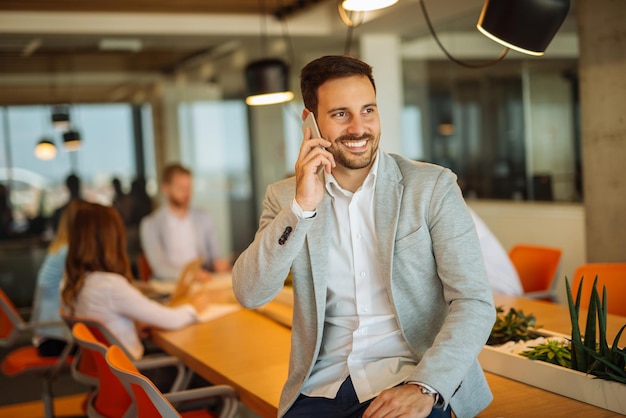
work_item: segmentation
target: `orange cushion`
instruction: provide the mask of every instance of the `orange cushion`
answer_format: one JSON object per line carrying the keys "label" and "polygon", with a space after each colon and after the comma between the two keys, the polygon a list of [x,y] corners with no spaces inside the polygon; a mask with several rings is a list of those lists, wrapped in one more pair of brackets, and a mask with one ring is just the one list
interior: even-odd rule
{"label": "orange cushion", "polygon": [[[24,372],[39,371],[43,371],[50,367],[54,366],[58,362],[58,357],[41,357],[38,353],[37,348],[33,346],[25,346],[17,349],[11,352],[3,359],[1,367],[3,373],[9,376],[17,375]],[[68,356],[67,363],[71,364],[72,358]]]}

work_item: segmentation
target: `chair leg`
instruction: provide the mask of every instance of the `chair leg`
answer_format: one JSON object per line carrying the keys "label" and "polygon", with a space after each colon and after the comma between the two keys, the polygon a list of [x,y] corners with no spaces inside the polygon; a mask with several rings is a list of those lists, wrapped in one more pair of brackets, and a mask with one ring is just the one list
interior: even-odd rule
{"label": "chair leg", "polygon": [[52,383],[50,374],[46,373],[44,377],[43,382],[42,400],[44,408],[44,418],[54,418],[54,409],[52,389]]}
{"label": "chair leg", "polygon": [[52,383],[64,368],[67,359],[74,347],[74,343],[70,342],[64,348],[56,364],[45,373],[43,377],[43,385],[42,400],[44,407],[44,414],[45,418],[54,418],[54,409],[52,387]]}

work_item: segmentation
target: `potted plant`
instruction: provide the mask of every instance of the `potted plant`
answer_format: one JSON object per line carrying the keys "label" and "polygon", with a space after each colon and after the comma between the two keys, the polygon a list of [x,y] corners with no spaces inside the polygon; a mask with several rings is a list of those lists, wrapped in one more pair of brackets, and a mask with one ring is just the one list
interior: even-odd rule
{"label": "potted plant", "polygon": [[[606,334],[607,314],[607,297],[605,288],[601,299],[597,290],[597,278],[593,285],[584,332],[579,327],[579,322],[582,280],[575,301],[566,277],[568,301],[572,331],[570,337],[545,330],[540,330],[535,324],[535,317],[513,309],[505,314],[501,307],[497,309],[497,319],[488,342],[478,358],[485,370],[613,411],[626,414],[626,350],[619,347],[619,342],[626,325],[622,326],[611,345],[607,341]],[[507,340],[507,336],[514,337]]]}

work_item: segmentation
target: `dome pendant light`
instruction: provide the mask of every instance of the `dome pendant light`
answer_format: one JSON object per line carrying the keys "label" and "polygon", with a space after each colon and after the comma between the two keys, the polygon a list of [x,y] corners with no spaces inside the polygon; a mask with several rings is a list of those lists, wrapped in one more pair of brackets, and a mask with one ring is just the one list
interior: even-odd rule
{"label": "dome pendant light", "polygon": [[251,106],[275,104],[289,101],[294,98],[294,93],[290,91],[288,86],[289,74],[289,70],[287,64],[279,59],[263,59],[250,63],[246,68],[245,73],[247,86],[249,95],[246,99],[246,104]]}
{"label": "dome pendant light", "polygon": [[55,105],[52,109],[51,119],[53,127],[57,130],[62,132],[66,132],[70,127],[70,120],[69,105]]}
{"label": "dome pendant light", "polygon": [[390,6],[395,4],[399,0],[344,0],[341,4],[344,10],[353,11],[372,11],[382,9]]}
{"label": "dome pendant light", "polygon": [[[276,104],[291,101],[294,97],[294,93],[289,90],[289,67],[284,61],[274,58],[264,58],[248,64],[245,70],[245,77],[248,96],[245,101],[247,105],[252,106]],[[261,55],[264,56],[266,48],[266,21],[265,0],[259,0],[259,13],[261,17],[261,32],[260,36],[261,46]]]}
{"label": "dome pendant light", "polygon": [[67,151],[76,151],[80,148],[81,144],[81,137],[79,132],[75,130],[69,130],[63,134],[64,146]]}
{"label": "dome pendant light", "polygon": [[569,0],[485,0],[483,8],[477,26],[479,31],[491,39],[511,49],[530,55],[541,56],[553,38],[563,22],[568,12],[570,4]]}
{"label": "dome pendant light", "polygon": [[35,147],[34,153],[37,158],[41,160],[49,160],[53,159],[56,155],[57,151],[56,147],[51,138],[47,137],[43,137],[38,143]]}

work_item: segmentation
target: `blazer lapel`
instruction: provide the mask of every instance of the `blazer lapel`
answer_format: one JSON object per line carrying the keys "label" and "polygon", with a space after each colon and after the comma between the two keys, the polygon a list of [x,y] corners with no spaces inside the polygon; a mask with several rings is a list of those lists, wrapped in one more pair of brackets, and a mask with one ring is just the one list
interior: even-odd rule
{"label": "blazer lapel", "polygon": [[329,195],[325,194],[323,200],[319,205],[317,211],[317,217],[320,217],[312,225],[307,234],[307,240],[309,255],[311,262],[311,270],[315,295],[315,300],[318,318],[323,317],[325,308],[326,298],[328,267],[330,227],[329,217],[332,216],[331,199]]}
{"label": "blazer lapel", "polygon": [[381,159],[379,163],[375,193],[375,226],[376,230],[378,251],[383,278],[388,285],[391,281],[393,253],[401,200],[404,188],[401,182],[402,176],[394,160],[386,154],[381,152],[379,156]]}

